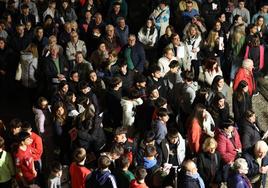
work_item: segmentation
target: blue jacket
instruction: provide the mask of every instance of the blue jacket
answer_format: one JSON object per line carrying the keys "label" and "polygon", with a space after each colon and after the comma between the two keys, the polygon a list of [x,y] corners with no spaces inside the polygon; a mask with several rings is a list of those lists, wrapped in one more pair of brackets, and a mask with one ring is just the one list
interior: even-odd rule
{"label": "blue jacket", "polygon": [[231,174],[233,175],[229,176],[227,185],[229,186],[227,187],[234,188],[250,188],[250,187],[247,182],[245,178],[246,177],[244,177],[240,174],[238,173],[234,173],[236,174]]}

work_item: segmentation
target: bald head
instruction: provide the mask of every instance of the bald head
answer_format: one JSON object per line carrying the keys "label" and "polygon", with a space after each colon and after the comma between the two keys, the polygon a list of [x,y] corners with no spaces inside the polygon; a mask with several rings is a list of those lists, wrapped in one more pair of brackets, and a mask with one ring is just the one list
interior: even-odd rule
{"label": "bald head", "polygon": [[188,161],[185,161],[184,165],[183,165],[185,169],[186,173],[191,175],[197,173],[197,168],[195,163],[193,162],[195,161],[190,160],[186,160]]}

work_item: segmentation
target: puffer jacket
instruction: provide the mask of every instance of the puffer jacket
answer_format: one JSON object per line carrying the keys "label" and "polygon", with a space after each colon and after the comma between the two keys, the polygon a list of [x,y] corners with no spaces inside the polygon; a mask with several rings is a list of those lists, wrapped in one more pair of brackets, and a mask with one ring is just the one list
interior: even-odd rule
{"label": "puffer jacket", "polygon": [[32,56],[34,55],[30,52],[21,52],[20,61],[20,62],[22,73],[21,77],[22,85],[28,88],[32,88],[36,87],[36,83],[37,81],[35,77],[35,71],[37,70],[38,64],[38,58]]}

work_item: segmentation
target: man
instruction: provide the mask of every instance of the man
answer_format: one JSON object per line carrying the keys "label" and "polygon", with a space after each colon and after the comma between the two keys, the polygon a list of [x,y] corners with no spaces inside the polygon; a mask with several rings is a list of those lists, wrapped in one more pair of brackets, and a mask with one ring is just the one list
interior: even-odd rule
{"label": "man", "polygon": [[250,14],[248,9],[246,8],[245,7],[245,0],[239,0],[238,7],[234,9],[230,18],[230,23],[233,23],[233,18],[235,15],[239,15],[242,16],[243,21],[248,25],[250,24]]}
{"label": "man", "polygon": [[106,22],[109,24],[111,24],[115,26],[118,18],[120,17],[124,17],[123,16],[121,9],[121,5],[120,1],[116,1],[112,4],[112,8],[107,15]]}
{"label": "man", "polygon": [[39,56],[43,55],[42,54],[42,52],[46,45],[47,47],[48,43],[48,38],[44,36],[44,29],[40,26],[39,26],[35,28],[34,38],[33,39],[33,43],[37,45],[38,53]]}
{"label": "man", "polygon": [[126,45],[128,41],[129,32],[129,28],[127,24],[126,26],[125,18],[124,17],[120,17],[117,19],[117,23],[115,27],[115,33],[119,38],[121,45],[122,46]]}
{"label": "man", "polygon": [[145,53],[144,49],[142,45],[136,41],[136,36],[132,34],[128,36],[128,44],[126,45],[121,49],[120,56],[125,59],[128,69],[133,70],[136,72],[142,73],[144,69],[145,62],[146,60]]}
{"label": "man", "polygon": [[30,21],[31,22],[33,27],[34,27],[36,23],[36,19],[35,16],[30,13],[30,10],[28,5],[26,4],[22,4],[21,9],[21,13],[18,20],[15,20],[19,23],[26,25],[27,21]]}
{"label": "man", "polygon": [[105,27],[105,32],[106,30],[105,34],[102,39],[102,42],[104,42],[106,46],[108,51],[110,52],[112,51],[116,51],[118,53],[120,51],[121,47],[120,41],[118,36],[115,35],[115,30],[113,25],[110,24]]}
{"label": "man", "polygon": [[171,48],[172,49],[174,54],[178,61],[180,66],[181,67],[185,70],[190,70],[191,66],[190,54],[188,49],[185,43],[183,43],[180,39],[179,35],[177,33],[173,33],[171,36],[171,42],[167,47]]}
{"label": "man", "polygon": [[260,16],[260,15],[264,17],[265,23],[268,23],[268,12],[267,14],[268,9],[268,5],[264,3],[260,8],[259,12],[253,15],[252,18],[251,23],[255,24],[257,20],[258,16]]}
{"label": "man", "polygon": [[183,24],[186,25],[190,22],[191,22],[192,18],[196,16],[199,16],[199,13],[197,9],[193,8],[193,1],[191,0],[187,0],[186,3],[186,8],[183,12],[182,14]]}
{"label": "man", "polygon": [[185,171],[182,178],[180,178],[181,183],[180,186],[186,188],[205,188],[204,182],[202,178],[200,176],[198,172],[198,170],[195,163],[191,160],[186,160],[183,166]]}
{"label": "man", "polygon": [[213,28],[213,24],[214,24],[217,18],[220,13],[221,9],[220,4],[218,0],[206,0],[204,1],[206,2],[202,3],[202,7],[201,16],[204,18],[206,26],[208,31],[212,28]]}
{"label": "man", "polygon": [[83,57],[86,57],[87,53],[87,49],[84,41],[80,40],[79,39],[78,33],[76,31],[72,31],[70,35],[71,35],[71,37],[70,42],[67,43],[66,52],[67,57],[68,61],[70,61],[74,63],[76,54],[78,52],[82,52]]}

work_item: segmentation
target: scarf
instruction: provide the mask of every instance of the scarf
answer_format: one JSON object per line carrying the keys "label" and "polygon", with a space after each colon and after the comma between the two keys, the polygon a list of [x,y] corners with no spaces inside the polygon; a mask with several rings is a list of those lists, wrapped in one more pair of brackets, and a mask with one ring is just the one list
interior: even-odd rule
{"label": "scarf", "polygon": [[200,176],[199,173],[195,173],[197,174],[188,175],[191,177],[198,180],[198,181],[200,188],[205,188],[205,185],[203,180]]}

